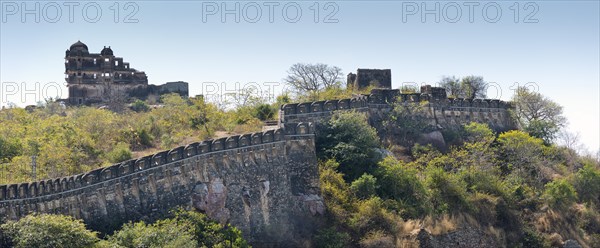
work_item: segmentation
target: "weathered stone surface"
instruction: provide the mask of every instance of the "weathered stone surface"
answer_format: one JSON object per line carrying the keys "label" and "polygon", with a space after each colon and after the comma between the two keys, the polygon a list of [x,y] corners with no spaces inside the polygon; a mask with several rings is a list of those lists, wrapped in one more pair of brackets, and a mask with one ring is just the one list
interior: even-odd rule
{"label": "weathered stone surface", "polygon": [[71,46],[65,53],[65,78],[69,91],[69,96],[67,102],[74,105],[79,104],[89,104],[108,103],[126,100],[121,98],[131,98],[146,99],[150,96],[158,97],[163,94],[176,93],[187,98],[188,95],[188,83],[180,81],[176,82],[171,82],[161,85],[149,85],[147,76],[145,72],[136,70],[130,67],[130,63],[124,62],[123,58],[114,56],[112,49],[106,46],[100,53],[90,53],[87,46],[83,43],[79,41]]}
{"label": "weathered stone surface", "polygon": [[[0,185],[0,215],[14,220],[33,212],[65,214],[83,219],[90,227],[102,231],[113,230],[125,222],[133,220],[153,220],[166,216],[171,208],[179,206],[195,209],[222,223],[230,223],[241,229],[244,235],[255,247],[276,246],[298,246],[313,234],[315,227],[319,225],[326,210],[319,189],[319,179],[315,149],[314,125],[329,119],[335,111],[353,110],[366,113],[372,126],[378,130],[384,117],[389,114],[393,101],[414,102],[429,101],[427,116],[432,125],[443,127],[465,124],[471,121],[485,122],[497,129],[509,129],[513,127],[508,114],[509,104],[496,100],[438,99],[445,94],[438,89],[429,88],[424,94],[401,94],[396,90],[376,89],[369,95],[361,95],[348,99],[282,105],[278,128],[259,133],[235,136],[199,142],[82,174],[36,182],[7,185]],[[480,234],[479,230],[465,229],[440,237],[421,234],[422,244],[432,244],[424,247],[449,247],[436,245],[438,241],[459,243],[462,247],[494,247],[490,246],[471,246],[470,244],[487,245],[489,241],[486,237],[472,238]],[[434,138],[440,140],[439,135],[435,133]]]}
{"label": "weathered stone surface", "polygon": [[391,69],[357,69],[357,74],[349,73],[347,77],[347,85],[349,88],[360,89],[372,86],[379,88],[391,89]]}
{"label": "weathered stone surface", "polygon": [[383,126],[382,122],[392,109],[392,103],[400,101],[406,103],[425,102],[429,103],[425,106],[426,118],[433,127],[443,128],[454,127],[473,122],[487,123],[494,131],[504,131],[516,128],[509,115],[510,104],[499,100],[489,99],[446,99],[444,89],[430,86],[423,86],[424,93],[402,94],[398,90],[388,89],[373,89],[369,95],[361,95],[348,99],[315,102],[287,104],[282,106],[280,112],[280,125],[307,122],[316,124],[324,122],[332,116],[335,111],[352,110],[367,113],[371,125],[380,131]]}
{"label": "weathered stone surface", "polygon": [[440,150],[444,150],[446,148],[446,144],[444,140],[444,138],[441,132],[436,130],[428,133],[421,134],[420,138],[416,142],[422,145],[431,145],[436,148]]}
{"label": "weathered stone surface", "polygon": [[[130,220],[154,220],[168,215],[169,209],[179,206],[195,209],[222,223],[230,223],[241,229],[245,237],[255,246],[280,246],[284,243],[292,246],[309,238],[324,212],[325,207],[319,191],[318,173],[313,134],[309,125],[300,123],[286,130],[282,128],[248,136],[255,137],[252,145],[246,142],[245,135],[198,143],[115,165],[72,177],[18,185],[1,186],[0,214],[11,219],[17,219],[31,212],[59,213],[81,218],[94,230],[109,231]],[[15,190],[6,195],[8,188]],[[30,191],[33,187],[40,190]]]}

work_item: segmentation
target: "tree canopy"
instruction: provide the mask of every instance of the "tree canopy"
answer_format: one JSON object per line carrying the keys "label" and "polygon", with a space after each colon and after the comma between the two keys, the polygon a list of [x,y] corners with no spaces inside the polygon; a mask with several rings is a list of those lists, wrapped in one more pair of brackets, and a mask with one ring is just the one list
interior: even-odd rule
{"label": "tree canopy", "polygon": [[560,129],[566,125],[566,119],[563,115],[563,109],[560,105],[539,93],[540,92],[534,92],[525,87],[519,87],[513,96],[512,101],[514,105],[514,116],[520,128],[526,131],[531,135],[542,139],[548,144],[552,143]]}

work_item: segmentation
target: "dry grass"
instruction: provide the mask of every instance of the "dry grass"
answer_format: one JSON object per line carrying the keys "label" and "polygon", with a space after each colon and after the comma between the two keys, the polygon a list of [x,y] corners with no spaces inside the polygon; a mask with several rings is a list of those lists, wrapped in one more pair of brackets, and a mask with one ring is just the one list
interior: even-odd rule
{"label": "dry grass", "polygon": [[534,225],[537,230],[549,236],[554,236],[558,235],[565,240],[570,239],[576,240],[583,248],[589,247],[584,236],[577,225],[577,213],[582,211],[583,205],[577,204],[568,210],[564,211],[556,211],[549,209],[544,212],[535,214]]}
{"label": "dry grass", "polygon": [[504,243],[506,236],[504,230],[496,228],[492,226],[481,226],[477,220],[473,216],[466,214],[458,214],[456,215],[445,215],[437,218],[429,217],[419,220],[408,220],[399,225],[399,237],[396,241],[396,246],[409,248],[418,247],[418,243],[415,243],[415,239],[420,230],[424,229],[432,235],[434,236],[447,234],[467,227],[481,230],[496,240],[500,244]]}

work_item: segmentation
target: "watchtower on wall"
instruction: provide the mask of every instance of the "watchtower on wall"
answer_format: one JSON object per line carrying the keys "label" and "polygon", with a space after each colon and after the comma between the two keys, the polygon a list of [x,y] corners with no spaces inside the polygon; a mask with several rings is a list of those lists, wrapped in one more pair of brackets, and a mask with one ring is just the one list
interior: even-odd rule
{"label": "watchtower on wall", "polygon": [[349,73],[347,77],[347,86],[356,89],[362,89],[370,86],[374,86],[376,88],[380,88],[391,89],[391,69],[357,69],[357,74]]}

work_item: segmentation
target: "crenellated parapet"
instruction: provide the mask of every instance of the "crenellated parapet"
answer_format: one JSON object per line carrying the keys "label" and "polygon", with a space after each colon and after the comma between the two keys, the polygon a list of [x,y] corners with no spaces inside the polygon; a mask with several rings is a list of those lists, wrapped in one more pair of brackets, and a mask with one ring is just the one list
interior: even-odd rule
{"label": "crenellated parapet", "polygon": [[297,235],[309,234],[315,225],[308,223],[317,220],[326,211],[319,192],[318,170],[315,148],[315,126],[331,117],[337,111],[357,111],[365,113],[369,118],[369,123],[379,130],[382,121],[390,112],[395,103],[420,103],[426,107],[426,114],[432,125],[442,128],[466,124],[472,121],[486,123],[499,130],[512,128],[508,110],[511,104],[499,100],[485,99],[450,99],[445,97],[445,93],[435,88],[426,88],[426,93],[401,94],[399,90],[375,89],[368,95],[359,95],[346,99],[287,104],[281,107],[279,124],[277,129],[201,141],[72,176],[8,185],[0,185],[0,215],[10,219],[17,219],[33,212],[66,214],[82,219],[91,227],[97,230],[113,230],[123,223],[134,220],[152,220],[165,216],[170,208],[180,206],[196,209],[223,223],[231,223],[239,228],[253,244],[260,246],[261,242],[284,242],[288,240],[298,240]]}
{"label": "crenellated parapet", "polygon": [[294,125],[290,125],[287,129],[283,128],[261,132],[241,135],[237,135],[194,143],[140,158],[127,161],[91,171],[86,173],[60,178],[51,179],[40,181],[6,185],[0,185],[0,204],[10,201],[28,199],[33,199],[45,196],[62,193],[88,187],[95,184],[98,184],[132,174],[137,173],[170,163],[196,156],[210,154],[223,151],[283,141],[285,135],[308,134],[312,130],[309,123],[299,123]]}
{"label": "crenellated parapet", "polygon": [[[314,126],[310,123],[291,123],[274,130],[225,137],[198,142],[72,176],[18,184],[0,185],[0,215],[10,219],[17,219],[33,212],[65,214],[83,219],[88,225],[96,230],[110,230],[132,220],[152,220],[167,215],[169,209],[176,206],[194,208],[223,223],[229,222],[240,228],[249,240],[258,245],[261,241],[280,242],[305,232],[300,230],[312,227],[300,225],[297,218],[309,221],[313,216],[323,214],[324,206],[318,193],[318,174],[314,144]],[[276,235],[272,237],[272,227],[276,227]]]}
{"label": "crenellated parapet", "polygon": [[280,125],[290,123],[308,122],[317,123],[324,118],[331,116],[334,111],[343,110],[365,110],[368,108],[369,100],[367,96],[361,96],[363,95],[349,99],[345,99],[321,101],[286,104],[281,107],[280,112]]}
{"label": "crenellated parapet", "polygon": [[358,95],[350,99],[296,103],[283,105],[280,111],[280,124],[303,122],[319,123],[329,118],[335,111],[354,110],[368,113],[371,123],[380,123],[395,103],[426,103],[426,113],[433,126],[444,127],[456,126],[466,124],[472,121],[486,123],[496,130],[501,131],[514,128],[508,111],[511,107],[510,103],[495,99],[475,99],[447,98],[444,88],[424,86],[421,93],[402,93],[398,90],[390,89],[373,89],[369,95]]}

